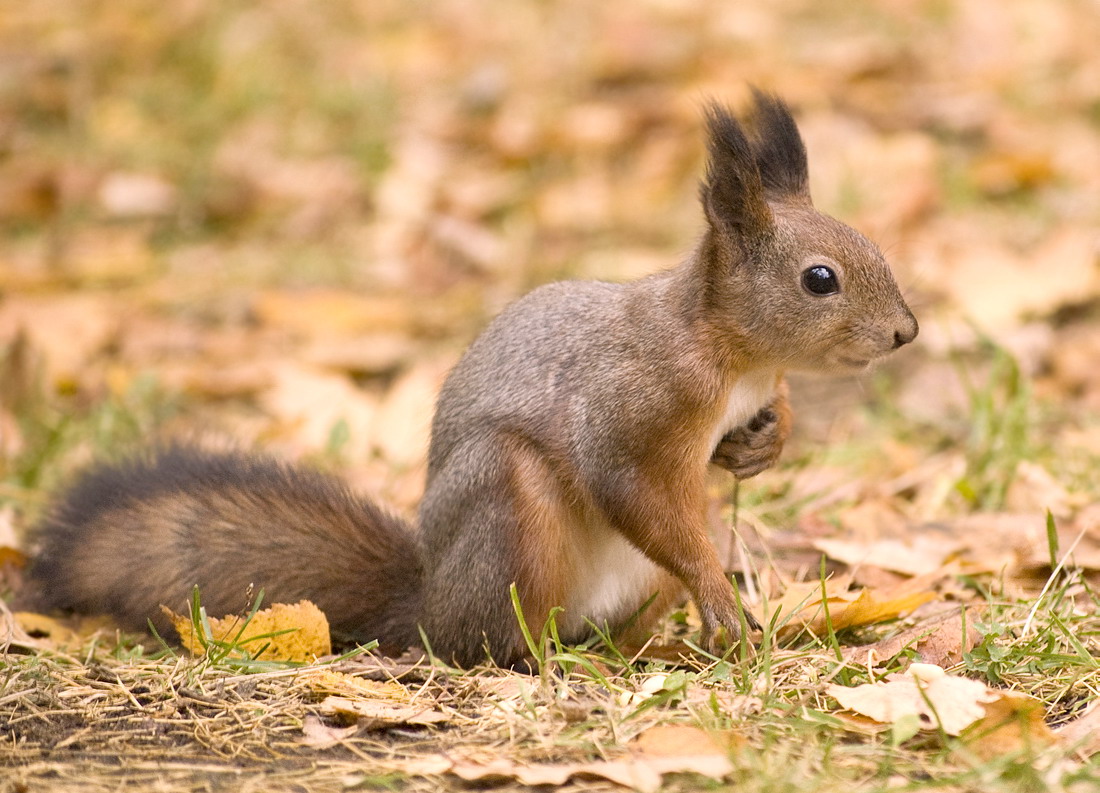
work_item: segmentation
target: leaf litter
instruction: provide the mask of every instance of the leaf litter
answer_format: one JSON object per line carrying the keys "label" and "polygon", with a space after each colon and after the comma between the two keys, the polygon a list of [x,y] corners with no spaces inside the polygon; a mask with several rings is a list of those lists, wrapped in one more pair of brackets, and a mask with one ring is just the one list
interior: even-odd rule
{"label": "leaf litter", "polygon": [[[461,673],[416,657],[388,661],[364,655],[298,669],[288,653],[249,673],[93,624],[0,610],[0,762],[18,790],[215,789],[247,782],[267,790],[468,789],[467,779],[497,786],[566,785],[578,789],[693,789],[706,776],[744,789],[877,790],[875,779],[946,778],[951,789],[973,789],[973,757],[986,762],[981,789],[1007,789],[1030,768],[1055,790],[1095,754],[1098,554],[1098,279],[1100,152],[1095,123],[1095,19],[1082,2],[950,4],[933,15],[901,2],[837,9],[564,3],[536,14],[518,5],[502,12],[447,0],[424,9],[397,2],[226,8],[204,1],[150,11],[135,0],[75,6],[27,4],[0,19],[0,223],[0,519],[0,588],[17,596],[27,549],[18,536],[42,509],[46,490],[96,453],[165,432],[216,433],[332,467],[411,515],[419,498],[432,402],[443,374],[472,335],[509,300],[547,279],[636,277],[679,258],[697,230],[698,96],[738,99],[748,78],[792,100],[810,147],[814,201],[880,240],[923,322],[921,341],[862,384],[796,385],[797,435],[779,468],[742,485],[741,521],[754,610],[782,626],[778,643],[710,659],[689,644],[699,624],[691,609],[675,614],[640,654],[559,648],[537,676],[487,668]],[[838,741],[845,717],[830,694],[863,688],[884,719]],[[947,681],[951,728],[982,712],[945,744],[922,692]],[[156,402],[180,395],[182,413],[167,420]],[[920,662],[947,670],[932,681],[912,677]],[[1020,383],[993,364],[999,354],[1014,360]],[[895,689],[912,709],[889,719]],[[150,372],[167,394],[142,389]]]}

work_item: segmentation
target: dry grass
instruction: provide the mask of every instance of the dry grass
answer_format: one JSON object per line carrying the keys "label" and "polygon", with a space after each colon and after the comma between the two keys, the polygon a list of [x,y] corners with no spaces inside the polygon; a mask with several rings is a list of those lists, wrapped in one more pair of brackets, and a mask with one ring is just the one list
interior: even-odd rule
{"label": "dry grass", "polygon": [[[965,742],[933,732],[856,731],[824,691],[829,681],[853,685],[902,670],[916,653],[910,648],[871,670],[842,653],[933,620],[937,609],[984,605],[980,637],[952,670],[1037,697],[1051,726],[1070,722],[1097,700],[1100,634],[1096,602],[1100,449],[1100,286],[1094,277],[1100,212],[1100,98],[1095,49],[1100,23],[1091,0],[782,2],[755,4],[563,0],[555,3],[381,0],[301,1],[34,0],[0,12],[0,592],[16,592],[1,546],[17,544],[58,485],[95,453],[112,454],[159,433],[211,432],[339,469],[355,483],[411,514],[421,490],[426,419],[437,378],[489,316],[532,286],[559,277],[629,278],[677,261],[698,231],[699,103],[707,95],[736,102],[751,80],[788,97],[808,140],[815,202],[881,243],[922,322],[922,338],[870,382],[794,386],[798,433],[779,468],[741,486],[741,517],[764,592],[780,578],[816,578],[822,537],[870,547],[880,539],[950,541],[961,567],[935,584],[937,602],[900,622],[788,639],[746,658],[624,661],[605,648],[556,648],[537,676],[488,668],[460,672],[424,662],[397,668],[359,655],[336,666],[358,678],[397,679],[406,696],[448,719],[435,725],[374,725],[330,713],[297,667],[250,672],[163,653],[147,638],[104,633],[69,644],[12,633],[0,649],[0,791],[422,790],[526,787],[508,777],[464,782],[454,767],[498,758],[522,766],[637,759],[637,736],[656,724],[693,725],[720,742],[732,769],[719,781],[695,774],[665,776],[665,790],[812,791],[1093,791],[1098,763],[1062,742],[977,758]],[[829,572],[855,571],[870,586],[897,581],[898,573],[856,560]],[[576,790],[618,789],[591,772],[568,783]],[[1047,554],[1046,509],[1057,516],[1062,545]],[[663,635],[691,637],[691,616],[673,615]],[[1084,540],[1064,572],[1053,569],[1078,529]]]}

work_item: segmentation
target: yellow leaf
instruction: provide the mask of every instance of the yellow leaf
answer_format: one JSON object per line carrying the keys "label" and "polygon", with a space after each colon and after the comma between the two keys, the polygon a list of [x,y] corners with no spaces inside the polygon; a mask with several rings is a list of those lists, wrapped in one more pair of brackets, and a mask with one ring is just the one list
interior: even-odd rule
{"label": "yellow leaf", "polygon": [[789,585],[781,598],[769,603],[766,618],[770,621],[778,610],[780,624],[790,615],[790,620],[778,631],[781,637],[807,628],[819,636],[828,628],[824,605],[828,607],[828,616],[835,630],[887,621],[898,617],[935,598],[934,592],[905,591],[901,588],[878,594],[869,589],[849,590],[850,578],[845,576],[826,580],[823,600],[821,582],[807,582]]}
{"label": "yellow leaf", "polygon": [[323,667],[305,670],[298,679],[316,693],[341,696],[353,699],[358,698],[374,700],[383,699],[407,704],[413,700],[408,691],[398,683],[391,681],[375,681],[357,677]]}
{"label": "yellow leaf", "polygon": [[322,713],[354,718],[361,727],[367,729],[383,729],[404,725],[418,725],[422,726],[450,721],[451,717],[443,712],[428,705],[412,703],[401,703],[385,699],[354,698],[335,696],[328,696],[319,706]]}
{"label": "yellow leaf", "polygon": [[[331,641],[327,619],[322,611],[310,601],[304,600],[296,604],[275,604],[256,613],[241,633],[243,617],[232,615],[220,619],[210,618],[211,638],[217,641],[234,641],[250,654],[265,648],[255,658],[259,660],[310,662],[321,656],[331,654]],[[181,643],[193,654],[199,655],[204,651],[190,619],[162,606],[163,611],[172,621],[181,638]]]}

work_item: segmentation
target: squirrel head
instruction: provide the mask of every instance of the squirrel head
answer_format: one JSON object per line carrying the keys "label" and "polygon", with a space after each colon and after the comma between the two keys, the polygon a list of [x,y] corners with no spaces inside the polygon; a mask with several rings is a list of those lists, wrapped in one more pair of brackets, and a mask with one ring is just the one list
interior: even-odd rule
{"label": "squirrel head", "polygon": [[755,361],[779,368],[837,372],[857,370],[914,339],[919,331],[916,319],[902,297],[888,265],[879,249],[858,231],[813,209],[809,189],[806,150],[791,112],[779,98],[753,89],[753,106],[743,124],[718,104],[707,107],[709,161],[700,196],[709,227],[696,260],[703,272],[707,321],[719,330],[729,332]]}

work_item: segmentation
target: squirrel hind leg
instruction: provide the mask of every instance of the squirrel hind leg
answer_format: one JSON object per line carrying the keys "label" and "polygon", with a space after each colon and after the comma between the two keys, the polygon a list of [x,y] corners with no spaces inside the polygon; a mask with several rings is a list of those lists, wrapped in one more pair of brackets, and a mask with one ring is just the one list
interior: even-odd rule
{"label": "squirrel hind leg", "polygon": [[[431,647],[441,657],[467,667],[485,661],[488,655],[495,663],[506,666],[526,663],[530,655],[509,590],[514,583],[527,628],[537,641],[553,607],[566,604],[569,593],[571,548],[564,533],[568,508],[550,463],[528,441],[512,436],[495,436],[457,449],[434,475],[421,511],[421,529],[426,550],[425,627]],[[475,477],[469,474],[473,468],[481,473]]]}

